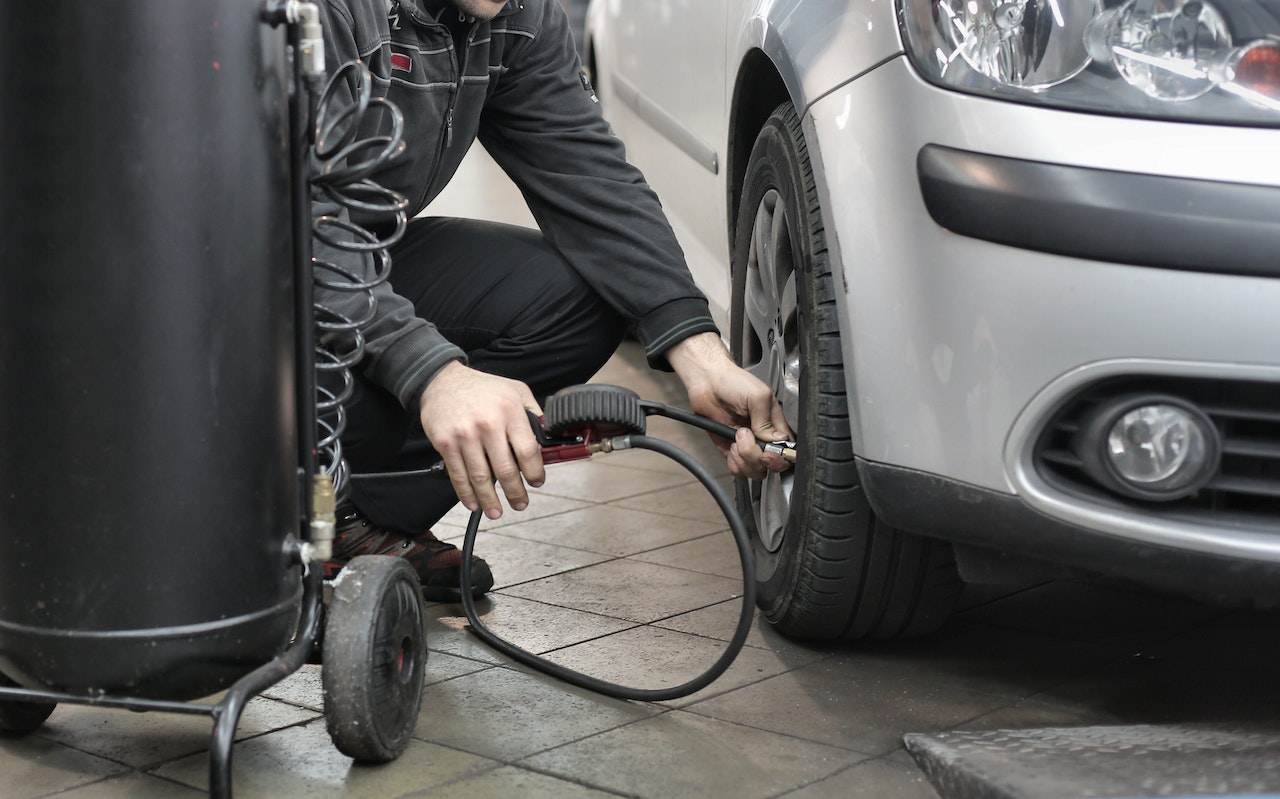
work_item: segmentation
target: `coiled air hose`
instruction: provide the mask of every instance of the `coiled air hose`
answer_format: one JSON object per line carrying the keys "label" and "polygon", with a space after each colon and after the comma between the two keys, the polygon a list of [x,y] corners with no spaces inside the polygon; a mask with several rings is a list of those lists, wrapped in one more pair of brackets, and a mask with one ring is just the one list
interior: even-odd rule
{"label": "coiled air hose", "polygon": [[[329,385],[317,379],[316,415],[321,434],[315,445],[321,471],[332,479],[336,497],[344,498],[350,475],[343,455],[340,438],[346,426],[345,402],[351,397],[355,383],[351,369],[364,357],[365,341],[362,330],[377,313],[373,289],[388,280],[391,264],[388,248],[402,237],[407,224],[408,198],[375,182],[369,177],[405,150],[403,116],[399,109],[385,98],[373,97],[370,74],[363,64],[354,60],[343,65],[330,78],[314,109],[315,129],[311,183],[314,190],[348,212],[347,217],[325,215],[312,219],[312,237],[339,251],[359,254],[367,265],[371,258],[373,266],[368,278],[331,260],[314,258],[314,286],[333,291],[362,294],[366,303],[359,314],[345,315],[316,301],[314,308],[318,339],[328,343],[314,347],[317,376],[327,373],[334,376]],[[395,218],[394,228],[383,237],[351,219],[354,214],[366,219],[374,216]],[[372,113],[381,113],[380,128],[389,130],[386,134],[357,138]],[[354,85],[354,103],[340,104],[336,98],[338,87]]]}
{"label": "coiled air hose", "polygon": [[[637,688],[607,681],[573,670],[526,650],[498,636],[483,624],[476,612],[471,590],[471,565],[475,540],[483,513],[479,509],[471,514],[464,538],[461,566],[461,602],[472,632],[495,649],[528,666],[576,686],[611,697],[642,701],[664,701],[686,696],[704,688],[720,676],[740,653],[754,618],[755,595],[754,564],[751,539],[733,501],[708,470],[692,456],[672,444],[644,435],[647,415],[660,415],[733,439],[734,429],[699,415],[651,401],[642,400],[626,388],[603,385],[583,385],[569,388],[547,399],[545,426],[535,425],[547,461],[579,459],[594,453],[630,448],[654,451],[674,460],[692,474],[713,497],[729,525],[737,547],[744,583],[739,620],[727,648],[706,671],[685,683],[667,688]],[[551,440],[546,434],[562,436]]]}

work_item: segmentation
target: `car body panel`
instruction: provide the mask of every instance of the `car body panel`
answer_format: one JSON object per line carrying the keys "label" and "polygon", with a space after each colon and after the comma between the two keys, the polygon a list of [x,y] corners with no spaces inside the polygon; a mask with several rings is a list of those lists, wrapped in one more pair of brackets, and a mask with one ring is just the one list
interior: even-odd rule
{"label": "car body panel", "polygon": [[[586,24],[593,49],[606,48],[624,56],[605,73],[599,72],[594,78],[609,119],[626,143],[630,160],[651,165],[646,176],[651,185],[680,185],[680,192],[666,192],[662,199],[691,264],[703,264],[705,272],[721,261],[723,218],[711,225],[685,226],[679,220],[697,218],[703,209],[722,207],[717,161],[723,155],[715,137],[727,112],[724,69],[725,36],[701,37],[699,30],[720,30],[728,0],[664,0],[642,3],[612,1],[590,5]],[[662,41],[663,58],[647,59],[648,51],[637,43],[645,41]],[[727,292],[709,289],[713,302],[723,308],[728,302]],[[632,131],[649,128],[663,131],[659,136],[631,136]],[[609,34],[603,41],[596,32],[605,27]],[[599,20],[607,14],[611,24],[603,27]]]}
{"label": "car body panel", "polygon": [[732,53],[732,64],[740,64],[750,50],[761,50],[776,67],[798,109],[804,109],[813,101],[901,51],[893,0],[757,0],[738,3],[738,16],[725,22],[727,29],[738,31],[736,52]]}
{"label": "car body panel", "polygon": [[[1119,117],[996,100],[940,88],[920,78],[905,57],[891,0],[733,0],[710,3],[699,24],[712,24],[718,13],[727,38],[720,67],[705,64],[715,47],[691,54],[667,49],[663,27],[627,40],[626,56],[597,58],[606,85],[616,62],[635,74],[655,59],[688,59],[691,76],[715,75],[706,85],[649,84],[650,100],[682,123],[679,95],[684,94],[690,128],[717,158],[713,174],[632,109],[608,104],[605,110],[664,203],[722,330],[728,332],[730,215],[740,164],[731,152],[737,110],[752,94],[742,66],[763,56],[800,115],[814,173],[834,272],[854,450],[863,464],[950,484],[953,517],[963,516],[965,494],[1000,496],[1081,535],[1256,563],[1280,563],[1280,539],[1274,518],[1254,525],[1231,522],[1191,524],[1127,504],[1073,496],[1049,485],[1036,472],[1031,451],[1050,417],[1084,386],[1112,375],[1188,376],[1280,384],[1280,278],[1234,273],[1225,246],[1223,266],[1203,264],[1209,248],[1199,247],[1200,268],[1170,268],[1077,257],[957,234],[937,224],[924,201],[918,159],[930,145],[1071,170],[1109,170],[1120,182],[1205,181],[1280,190],[1280,133],[1273,129]],[[1034,528],[993,537],[947,522],[954,538],[1036,555]],[[621,47],[614,28],[620,0],[592,0],[593,30],[604,48]],[[1042,223],[1052,208],[1051,196],[1036,210]],[[1014,212],[1010,225],[1031,223]],[[883,505],[905,509],[909,498]],[[627,5],[637,15],[651,4]],[[716,86],[726,100],[707,95]],[[1088,205],[1087,192],[1071,200]]]}

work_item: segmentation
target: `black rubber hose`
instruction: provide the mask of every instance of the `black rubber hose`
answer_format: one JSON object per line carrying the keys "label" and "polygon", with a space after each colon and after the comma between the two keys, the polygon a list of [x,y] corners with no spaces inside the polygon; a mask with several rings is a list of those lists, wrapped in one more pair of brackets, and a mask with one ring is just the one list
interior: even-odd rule
{"label": "black rubber hose", "polygon": [[713,420],[701,415],[675,407],[647,400],[640,400],[640,407],[646,415],[660,415],[701,429],[732,441],[736,438],[736,428]]}
{"label": "black rubber hose", "polygon": [[530,667],[569,683],[610,697],[642,701],[665,701],[689,695],[709,685],[727,669],[742,649],[754,618],[755,588],[752,544],[745,527],[729,496],[705,467],[678,447],[661,440],[639,435],[627,436],[631,448],[655,451],[676,461],[696,477],[714,498],[729,524],[739,552],[744,586],[741,611],[735,632],[726,649],[709,669],[690,681],[670,688],[648,689],[630,687],[595,678],[556,663],[523,649],[496,635],[481,622],[476,612],[471,594],[471,561],[482,512],[477,510],[471,515],[464,539],[461,568],[461,601],[472,632],[495,649]]}

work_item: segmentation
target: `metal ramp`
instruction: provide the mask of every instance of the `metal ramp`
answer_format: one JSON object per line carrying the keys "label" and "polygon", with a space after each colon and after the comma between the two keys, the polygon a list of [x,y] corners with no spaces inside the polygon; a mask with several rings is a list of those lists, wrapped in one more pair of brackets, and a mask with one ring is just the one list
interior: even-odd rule
{"label": "metal ramp", "polygon": [[1160,726],[1101,726],[904,735],[905,745],[943,799],[1045,799],[1171,797],[1219,797],[1280,799],[1280,730],[1197,724]]}

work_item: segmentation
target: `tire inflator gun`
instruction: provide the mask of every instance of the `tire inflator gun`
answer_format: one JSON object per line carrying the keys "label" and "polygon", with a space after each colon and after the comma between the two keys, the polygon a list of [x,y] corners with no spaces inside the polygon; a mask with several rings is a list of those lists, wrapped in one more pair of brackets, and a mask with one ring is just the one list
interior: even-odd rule
{"label": "tire inflator gun", "polygon": [[[478,510],[471,514],[464,539],[461,568],[461,602],[472,632],[495,649],[531,667],[582,688],[613,697],[643,701],[663,701],[686,696],[704,688],[724,672],[740,652],[754,619],[755,581],[751,539],[732,499],[705,467],[686,452],[665,441],[645,435],[648,415],[664,416],[733,440],[736,429],[698,414],[640,398],[636,393],[623,387],[601,384],[588,384],[568,387],[549,397],[544,404],[545,414],[542,418],[530,411],[530,422],[542,449],[542,461],[548,464],[586,459],[593,455],[626,449],[653,450],[679,463],[695,477],[714,498],[730,526],[740,558],[744,587],[739,617],[735,632],[724,652],[705,672],[685,683],[667,688],[646,689],[620,685],[577,672],[519,647],[497,636],[480,621],[473,604],[470,567],[482,512]],[[763,450],[776,453],[792,464],[796,462],[796,442],[757,442]],[[443,471],[443,463],[431,469]]]}

